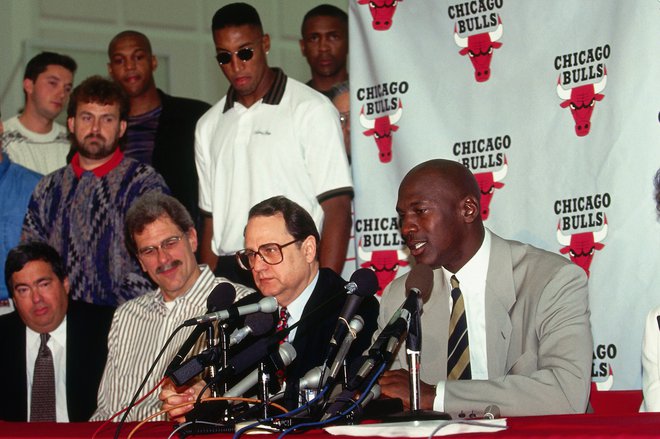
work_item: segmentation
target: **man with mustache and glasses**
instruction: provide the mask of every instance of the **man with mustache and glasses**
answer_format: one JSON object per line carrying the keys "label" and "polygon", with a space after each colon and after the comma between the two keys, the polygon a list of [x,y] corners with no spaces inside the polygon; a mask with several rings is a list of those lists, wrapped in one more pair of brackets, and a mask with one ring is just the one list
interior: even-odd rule
{"label": "man with mustache and glasses", "polygon": [[125,213],[136,198],[150,191],[169,192],[161,176],[151,167],[125,157],[119,149],[120,140],[125,132],[129,101],[120,86],[99,76],[92,76],[81,83],[72,93],[68,108],[68,125],[75,154],[70,164],[44,177],[34,190],[23,225],[22,241],[38,240],[47,242],[59,252],[67,266],[72,299],[110,306],[116,306],[131,298],[141,295],[152,288],[148,279],[144,277],[137,262],[128,252],[124,243],[123,229]]}
{"label": "man with mustache and glasses", "polygon": [[328,99],[300,82],[286,76],[282,70],[269,68],[267,57],[271,42],[268,34],[264,34],[259,14],[253,7],[244,3],[233,3],[220,8],[213,17],[212,30],[217,63],[230,84],[227,94],[199,120],[196,130],[195,154],[200,184],[199,206],[204,216],[200,241],[200,259],[211,266],[217,266],[216,273],[244,283],[252,281],[251,276],[237,265],[233,254],[243,246],[243,229],[250,207],[264,199],[283,193],[309,212],[321,233],[319,262],[322,267],[329,267],[338,273],[342,271],[350,234],[352,183],[337,112]]}
{"label": "man with mustache and glasses", "polygon": [[[107,419],[120,410],[128,403],[144,378],[167,338],[183,321],[206,312],[208,296],[217,284],[229,280],[214,276],[208,265],[198,265],[195,255],[198,243],[196,230],[190,214],[180,202],[171,196],[156,192],[151,192],[138,199],[131,207],[126,215],[125,239],[130,252],[136,256],[142,269],[149,275],[158,288],[125,303],[118,308],[114,316],[108,339],[108,358],[98,394],[98,408],[91,420]],[[145,385],[145,391],[154,387],[164,374],[166,368],[193,329],[178,331]],[[128,420],[140,420],[158,411],[160,406],[159,395],[155,393],[132,410]],[[237,300],[254,291],[238,284],[234,284]],[[192,350],[196,354],[203,345],[201,340]],[[165,387],[172,387],[169,382]]]}

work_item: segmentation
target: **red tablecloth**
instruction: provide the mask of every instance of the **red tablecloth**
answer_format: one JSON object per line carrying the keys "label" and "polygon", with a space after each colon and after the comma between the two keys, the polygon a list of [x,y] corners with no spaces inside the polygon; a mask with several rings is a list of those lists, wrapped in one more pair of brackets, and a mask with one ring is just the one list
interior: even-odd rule
{"label": "red tablecloth", "polygon": [[[508,422],[509,428],[504,431],[489,433],[476,433],[452,436],[475,439],[492,437],[523,438],[537,437],[542,438],[587,438],[591,439],[599,437],[608,438],[616,437],[655,438],[660,437],[660,413],[643,413],[641,414],[625,414],[620,416],[590,415],[567,415],[509,418]],[[73,423],[67,424],[45,423],[10,423],[0,422],[0,438],[89,438],[101,423]],[[133,438],[166,438],[172,431],[174,424],[165,422],[146,423]],[[306,439],[348,439],[341,436],[332,436],[320,429],[304,433]],[[97,438],[111,438],[114,434],[114,428],[110,425]],[[122,432],[122,438],[126,436],[136,424],[126,424]],[[232,439],[229,433],[205,436],[194,436]],[[275,435],[259,436],[258,438],[273,439]]]}

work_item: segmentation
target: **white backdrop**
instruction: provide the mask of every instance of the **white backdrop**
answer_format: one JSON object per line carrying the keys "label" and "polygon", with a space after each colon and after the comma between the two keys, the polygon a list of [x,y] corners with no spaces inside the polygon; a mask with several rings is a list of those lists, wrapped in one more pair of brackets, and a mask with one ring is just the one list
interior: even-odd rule
{"label": "white backdrop", "polygon": [[660,164],[660,86],[660,4],[659,0],[507,1],[501,0],[461,1],[400,0],[392,10],[390,0],[363,1],[350,0],[351,125],[353,167],[356,190],[356,240],[360,243],[359,262],[376,268],[383,283],[408,269],[397,231],[395,208],[398,184],[410,167],[431,158],[446,158],[464,162],[479,178],[483,193],[493,190],[485,224],[502,237],[524,241],[556,253],[586,255],[575,261],[590,273],[590,297],[594,338],[593,380],[602,388],[629,389],[641,387],[640,349],[644,318],[649,309],[660,302],[660,227],[656,218],[652,180]]}

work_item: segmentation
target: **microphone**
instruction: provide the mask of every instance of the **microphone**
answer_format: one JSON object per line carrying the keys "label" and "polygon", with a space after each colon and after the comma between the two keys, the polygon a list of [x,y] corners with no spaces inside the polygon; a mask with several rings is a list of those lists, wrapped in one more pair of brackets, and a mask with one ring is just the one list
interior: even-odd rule
{"label": "microphone", "polygon": [[364,328],[364,321],[362,317],[358,315],[355,315],[349,324],[350,330],[343,340],[338,350],[334,359],[329,368],[327,382],[333,384],[343,364],[345,358],[353,342],[357,338],[357,334]]}
{"label": "microphone", "polygon": [[249,315],[245,319],[245,326],[239,329],[236,329],[230,336],[229,346],[233,346],[241,342],[249,335],[260,336],[265,334],[273,328],[275,321],[272,313],[257,312]]}
{"label": "microphone", "polygon": [[368,355],[355,377],[349,383],[348,388],[355,390],[376,366],[389,361],[397,347],[402,336],[408,329],[411,317],[420,306],[420,302],[427,301],[433,288],[433,270],[425,264],[417,264],[411,270],[406,280],[407,298],[395,312],[368,351]]}
{"label": "microphone", "polygon": [[[308,371],[299,381],[299,390],[310,389],[316,389],[324,385],[327,377],[327,368],[324,366],[316,366]],[[320,381],[323,376],[323,382]]]}
{"label": "microphone", "polygon": [[[289,365],[295,359],[297,354],[294,347],[288,342],[280,345],[278,351],[270,356],[270,358],[274,365],[279,369]],[[259,370],[255,369],[248,375],[240,381],[223,395],[225,397],[239,397],[256,385],[258,381]]]}
{"label": "microphone", "polygon": [[[344,288],[348,291],[348,296],[340,313],[339,319],[330,342],[332,345],[337,346],[345,336],[348,330],[348,322],[355,314],[358,308],[365,297],[373,296],[378,289],[378,280],[373,270],[365,268],[362,268],[355,271],[352,275],[349,283],[346,284]],[[332,358],[330,354],[328,358]]]}
{"label": "microphone", "polygon": [[[207,312],[215,312],[221,310],[226,309],[232,305],[235,299],[236,293],[235,287],[231,283],[224,282],[216,285],[207,298]],[[166,368],[165,375],[168,375],[183,362],[185,357],[196,342],[200,335],[206,331],[206,325],[198,325],[191,333],[181,346],[179,350]]]}
{"label": "microphone", "polygon": [[227,319],[253,313],[260,312],[269,313],[274,312],[277,308],[277,300],[273,297],[266,297],[257,302],[259,303],[250,304],[238,307],[234,305],[225,310],[210,313],[189,319],[184,322],[185,327],[210,322],[227,320]]}
{"label": "microphone", "polygon": [[493,404],[490,404],[492,405],[487,406],[483,417],[485,419],[491,420],[500,418],[500,410],[498,406]]}

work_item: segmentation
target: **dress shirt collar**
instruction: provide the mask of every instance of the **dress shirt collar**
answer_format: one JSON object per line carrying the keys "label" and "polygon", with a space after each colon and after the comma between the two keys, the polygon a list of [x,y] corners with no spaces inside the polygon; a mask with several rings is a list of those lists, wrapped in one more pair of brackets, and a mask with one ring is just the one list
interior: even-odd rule
{"label": "dress shirt collar", "polygon": [[290,326],[298,322],[302,317],[304,309],[312,293],[318,282],[319,276],[319,270],[311,282],[295,300],[290,303],[287,307],[290,316],[288,320],[288,325]]}
{"label": "dress shirt collar", "polygon": [[456,276],[460,284],[461,291],[465,294],[471,291],[485,291],[485,283],[489,265],[491,242],[491,232],[487,229],[485,229],[484,239],[479,249],[468,262],[455,273],[451,273],[443,267],[446,282],[449,287],[449,291],[451,291],[450,279],[452,275]]}
{"label": "dress shirt collar", "polygon": [[[66,339],[67,319],[66,314],[64,318],[57,328],[49,333],[52,341],[63,347],[67,346],[66,345]],[[35,331],[30,328],[26,326],[26,345],[30,348],[34,348],[34,352],[38,351],[41,342],[40,339],[40,333]]]}
{"label": "dress shirt collar", "polygon": [[[118,147],[114,152],[110,160],[102,165],[96,168],[91,171],[96,177],[102,177],[106,175],[110,172],[117,167],[122,160],[124,155]],[[78,152],[76,152],[71,161],[71,166],[77,178],[80,179],[85,172],[90,172],[83,169],[80,165],[80,157]]]}
{"label": "dress shirt collar", "polygon": [[[280,68],[273,68],[271,69],[275,74],[275,79],[273,83],[261,100],[263,103],[271,105],[279,105],[283,96],[286,87],[287,77],[285,73]],[[236,92],[234,88],[230,86],[226,96],[226,101],[222,112],[224,113],[233,108],[234,104],[238,101]]]}

